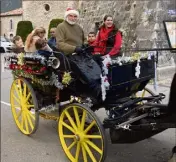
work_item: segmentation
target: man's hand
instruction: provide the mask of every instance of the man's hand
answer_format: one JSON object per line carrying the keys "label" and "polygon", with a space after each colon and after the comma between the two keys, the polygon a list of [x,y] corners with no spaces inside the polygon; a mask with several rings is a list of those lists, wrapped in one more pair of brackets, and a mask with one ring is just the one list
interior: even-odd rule
{"label": "man's hand", "polygon": [[80,47],[78,45],[75,49],[75,52],[78,54],[82,54],[84,50]]}

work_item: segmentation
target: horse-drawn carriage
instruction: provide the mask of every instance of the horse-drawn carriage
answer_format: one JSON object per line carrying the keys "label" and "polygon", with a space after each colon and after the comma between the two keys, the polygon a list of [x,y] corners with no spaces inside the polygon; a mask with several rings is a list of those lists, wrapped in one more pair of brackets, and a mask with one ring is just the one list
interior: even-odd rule
{"label": "horse-drawn carriage", "polygon": [[[155,55],[150,53],[136,54],[130,57],[119,57],[112,59],[109,57],[103,56],[101,59],[102,64],[98,65],[94,59],[88,55],[74,55],[70,58],[65,56],[61,53],[54,53],[54,56],[46,57],[38,55],[26,54],[10,55],[5,58],[14,77],[14,80],[11,87],[10,98],[12,113],[17,126],[21,132],[27,135],[33,134],[37,129],[39,121],[39,117],[58,121],[58,134],[63,150],[71,162],[85,161],[96,161],[100,162],[105,160],[107,147],[105,129],[109,127],[110,136],[112,143],[133,143],[150,137],[168,128],[175,127],[174,121],[169,121],[167,116],[168,112],[167,105],[162,105],[161,103],[165,96],[161,94],[156,95],[150,90],[144,87],[155,77]],[[107,113],[106,117],[101,123],[95,112],[99,108],[104,108]],[[59,102],[56,101],[56,96],[58,90],[59,92]]]}

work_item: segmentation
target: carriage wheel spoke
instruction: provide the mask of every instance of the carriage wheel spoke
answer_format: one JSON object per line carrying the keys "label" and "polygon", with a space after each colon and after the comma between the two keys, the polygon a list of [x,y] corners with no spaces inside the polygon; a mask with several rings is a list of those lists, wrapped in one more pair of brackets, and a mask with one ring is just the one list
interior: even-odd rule
{"label": "carriage wheel spoke", "polygon": [[34,105],[26,105],[27,108],[29,108],[33,107],[34,109]]}
{"label": "carriage wheel spoke", "polygon": [[22,96],[22,91],[21,84],[21,80],[19,78],[18,82],[20,94],[21,98]]}
{"label": "carriage wheel spoke", "polygon": [[100,135],[86,135],[83,137],[87,138],[94,139],[102,139],[102,136]]}
{"label": "carriage wheel spoke", "polygon": [[86,111],[84,109],[83,112],[81,123],[81,130],[84,130],[85,121],[86,117]]}
{"label": "carriage wheel spoke", "polygon": [[21,109],[21,105],[13,105],[14,108],[22,110]]}
{"label": "carriage wheel spoke", "polygon": [[95,145],[94,143],[89,140],[87,140],[86,143],[90,145],[90,146],[100,154],[102,155],[102,150]]}
{"label": "carriage wheel spoke", "polygon": [[14,87],[17,94],[20,99],[19,89],[18,91],[16,84],[14,84]]}
{"label": "carriage wheel spoke", "polygon": [[13,94],[12,93],[13,98],[21,105],[20,100]]}
{"label": "carriage wheel spoke", "polygon": [[21,127],[24,128],[24,111],[22,114],[21,125]]}
{"label": "carriage wheel spoke", "polygon": [[145,88],[142,93],[142,99],[144,97],[146,90],[145,92]]}
{"label": "carriage wheel spoke", "polygon": [[75,117],[76,119],[77,127],[79,128],[81,124],[80,121],[79,117],[78,112],[75,106],[73,108]]}
{"label": "carriage wheel spoke", "polygon": [[74,138],[76,136],[74,135],[63,135],[64,138]]}
{"label": "carriage wheel spoke", "polygon": [[35,118],[34,114],[33,114],[29,111],[27,111],[27,112],[32,119],[35,120]]}
{"label": "carriage wheel spoke", "polygon": [[75,130],[70,126],[64,122],[62,122],[62,125],[68,129],[73,133],[75,133]]}
{"label": "carriage wheel spoke", "polygon": [[33,131],[34,127],[34,126],[28,113],[26,114],[27,118],[29,124]]}
{"label": "carriage wheel spoke", "polygon": [[26,103],[31,95],[31,93],[30,91],[25,99],[25,103]]}
{"label": "carriage wheel spoke", "polygon": [[78,162],[78,160],[80,152],[81,145],[79,141],[77,144],[76,152],[76,156],[75,157],[76,162]]}
{"label": "carriage wheel spoke", "polygon": [[87,162],[87,158],[86,151],[83,145],[81,145],[82,149],[82,151],[84,162]]}
{"label": "carriage wheel spoke", "polygon": [[72,118],[68,112],[69,111],[65,111],[65,114],[70,122],[70,123],[75,131],[76,130],[77,130],[76,124],[75,123]]}
{"label": "carriage wheel spoke", "polygon": [[89,155],[92,161],[95,162],[96,162],[96,160],[90,149],[88,145],[84,142],[83,145],[85,149]]}
{"label": "carriage wheel spoke", "polygon": [[84,131],[85,134],[96,124],[95,119]]}
{"label": "carriage wheel spoke", "polygon": [[68,148],[69,151],[76,143],[76,141],[74,141]]}
{"label": "carriage wheel spoke", "polygon": [[24,84],[24,88],[22,89],[24,89],[23,94],[24,98],[26,98],[26,84],[24,82],[23,86]]}
{"label": "carriage wheel spoke", "polygon": [[22,112],[22,110],[21,110],[17,113],[16,118],[17,119],[21,116]]}
{"label": "carriage wheel spoke", "polygon": [[26,132],[29,133],[29,129],[27,120],[27,116],[25,112],[24,116],[25,120],[24,119],[26,130]]}

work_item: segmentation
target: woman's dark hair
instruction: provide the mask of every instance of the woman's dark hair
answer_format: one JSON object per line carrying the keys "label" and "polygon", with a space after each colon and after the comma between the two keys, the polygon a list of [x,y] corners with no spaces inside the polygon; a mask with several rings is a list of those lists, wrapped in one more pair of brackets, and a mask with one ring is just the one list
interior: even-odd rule
{"label": "woman's dark hair", "polygon": [[109,17],[113,18],[113,16],[111,15],[105,15],[103,19],[103,21],[104,23],[107,19]]}
{"label": "woman's dark hair", "polygon": [[109,17],[113,18],[113,16],[111,15],[105,15],[103,19],[103,23],[99,26],[99,29],[106,26],[105,25],[104,23],[107,19]]}

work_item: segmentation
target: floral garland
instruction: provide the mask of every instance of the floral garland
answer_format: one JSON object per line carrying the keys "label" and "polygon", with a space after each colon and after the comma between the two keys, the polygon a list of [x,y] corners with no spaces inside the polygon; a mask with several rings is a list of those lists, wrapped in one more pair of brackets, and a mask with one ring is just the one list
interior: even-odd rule
{"label": "floral garland", "polygon": [[[47,63],[48,60],[44,57],[34,53],[35,54],[27,54],[21,53],[17,55],[12,53],[5,56],[7,62],[10,62],[9,67],[12,71],[13,75],[18,76],[22,76],[22,77],[31,79],[34,83],[44,86],[48,85],[51,86],[53,85],[59,89],[63,89],[63,87],[69,85],[72,79],[70,72],[65,72],[62,77],[62,82],[63,83],[59,82],[58,74],[57,76],[53,71],[51,76],[48,76],[48,72]],[[40,79],[36,76],[34,75],[42,75],[43,79]],[[28,62],[32,61],[32,64]],[[50,79],[48,80],[45,79]]]}
{"label": "floral garland", "polygon": [[31,81],[37,84],[39,84],[43,86],[53,86],[53,85],[59,89],[63,89],[64,86],[59,81],[58,75],[54,74],[54,72],[52,72],[52,74],[50,78],[47,76],[45,76],[45,79],[40,79],[38,78],[34,75],[29,74],[24,72],[25,71],[20,71],[16,70],[18,71],[12,71],[13,75],[20,76],[26,78],[33,80]]}
{"label": "floral garland", "polygon": [[14,70],[20,70],[26,72],[24,73],[35,74],[41,74],[39,75],[44,74],[47,72],[47,68],[45,66],[37,65],[33,66],[35,65],[31,66],[27,65],[23,64],[24,65],[14,64],[10,64],[9,67],[9,69]]}
{"label": "floral garland", "polygon": [[103,102],[106,98],[106,90],[108,90],[110,85],[108,79],[107,75],[108,77],[108,67],[111,63],[112,65],[112,61],[109,55],[107,55],[103,57],[102,66],[102,74],[100,75],[101,79],[101,83],[102,97]]}
{"label": "floral garland", "polygon": [[69,85],[72,79],[71,75],[69,74],[72,72],[64,72],[62,79],[62,83],[66,86]]}

